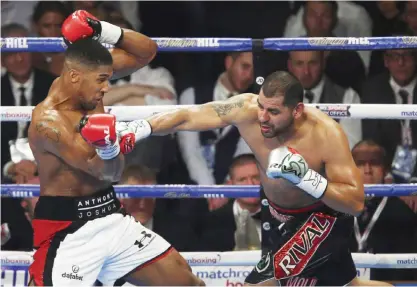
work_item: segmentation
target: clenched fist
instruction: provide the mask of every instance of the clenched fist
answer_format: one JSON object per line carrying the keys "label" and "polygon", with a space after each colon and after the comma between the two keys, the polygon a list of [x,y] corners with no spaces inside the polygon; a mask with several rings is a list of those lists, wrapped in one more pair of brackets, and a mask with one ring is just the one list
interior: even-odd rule
{"label": "clenched fist", "polygon": [[116,157],[120,153],[120,148],[115,126],[116,124],[116,119],[114,115],[106,114],[94,114],[92,115],[84,116],[81,120],[79,125],[79,129],[80,133],[86,142],[96,148],[97,155],[104,160],[108,160]]}
{"label": "clenched fist", "polygon": [[116,45],[120,42],[123,36],[123,30],[119,27],[104,21],[101,21],[86,11],[82,10],[77,10],[68,17],[63,23],[61,30],[63,36],[66,42],[73,43],[81,39],[91,37],[101,43],[105,43],[109,44]]}
{"label": "clenched fist", "polygon": [[284,178],[309,194],[316,198],[321,198],[323,195],[327,187],[327,180],[321,175],[308,167],[306,160],[293,148],[282,146],[271,151],[267,168],[266,173],[268,177],[273,179]]}

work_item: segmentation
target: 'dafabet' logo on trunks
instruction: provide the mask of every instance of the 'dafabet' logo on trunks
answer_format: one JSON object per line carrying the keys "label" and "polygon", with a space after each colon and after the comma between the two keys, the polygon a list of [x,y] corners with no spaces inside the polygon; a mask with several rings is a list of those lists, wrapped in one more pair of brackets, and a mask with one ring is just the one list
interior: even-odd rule
{"label": "'dafabet' logo on trunks", "polygon": [[286,244],[285,244],[275,253],[274,258],[275,276],[277,280],[299,275],[304,269],[314,255],[318,248],[327,237],[332,229],[337,218],[320,214],[312,214],[303,225]]}
{"label": "'dafabet' logo on trunks", "polygon": [[62,277],[65,278],[67,278],[73,280],[77,280],[81,281],[83,280],[83,276],[78,276],[79,267],[77,265],[73,265],[72,268],[72,272],[74,273],[62,273]]}

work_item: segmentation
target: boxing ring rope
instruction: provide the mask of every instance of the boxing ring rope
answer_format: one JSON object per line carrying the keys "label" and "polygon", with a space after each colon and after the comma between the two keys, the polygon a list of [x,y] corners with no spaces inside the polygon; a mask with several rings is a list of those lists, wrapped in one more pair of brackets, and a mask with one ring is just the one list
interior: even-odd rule
{"label": "boxing ring rope", "polygon": [[[192,267],[201,266],[248,266],[252,267],[257,264],[261,255],[261,250],[253,250],[251,251],[241,251],[219,252],[185,252],[181,253]],[[355,262],[356,268],[378,268],[409,269],[417,268],[417,254],[380,254],[358,253],[353,253],[352,256]],[[6,257],[12,257],[31,256],[32,252],[2,251]],[[2,264],[9,265],[13,262],[7,262],[7,260],[2,260]]]}
{"label": "boxing ring rope", "polygon": [[[399,36],[401,37],[364,37],[360,38],[352,37],[327,37],[271,38],[261,39],[239,38],[151,38],[158,44],[158,52],[219,52],[242,51],[252,51],[257,44],[253,43],[260,40],[264,50],[279,51],[304,50],[373,50],[417,48],[417,37]],[[44,38],[28,37],[26,38],[0,38],[1,52],[63,52],[67,48],[62,38]],[[105,46],[111,48],[110,44]]]}
{"label": "boxing ring rope", "polygon": [[[383,37],[345,38],[333,37],[331,38],[271,38],[261,39],[239,38],[153,38],[158,46],[158,52],[215,52],[252,51],[254,55],[254,66],[256,83],[259,89],[263,82],[262,74],[259,69],[260,64],[259,60],[260,54],[264,51],[319,50],[374,50],[397,49],[417,49],[417,37]],[[240,186],[220,185],[216,186],[180,185],[138,185],[130,186],[116,185],[115,189],[118,197],[187,198],[216,198],[259,197],[259,186]],[[336,119],[348,118],[361,119],[417,119],[417,105],[352,104],[313,104],[308,106],[316,107]],[[240,266],[252,267],[257,264],[260,257],[260,251],[236,251],[232,252],[190,252],[182,254],[193,268],[205,267]],[[1,52],[63,52],[67,47],[61,38],[32,38],[0,38],[0,45]],[[383,254],[353,253],[356,268],[417,268],[417,254]],[[187,106],[155,106],[149,107],[115,106],[106,108],[106,112],[116,115],[118,120],[127,121],[147,117],[162,111],[186,107]],[[365,185],[366,196],[402,196],[417,195],[417,184],[392,184],[390,185]],[[32,260],[31,253],[19,252],[2,252],[2,266],[19,266],[14,270],[2,270],[2,274],[6,272],[15,272],[12,281],[17,282],[17,273],[21,270],[27,273],[27,268]],[[1,189],[1,195],[15,198],[39,196],[39,185],[32,185],[2,184]],[[2,122],[19,121],[30,121],[33,107],[3,107],[0,110]],[[107,49],[112,47],[106,44]]]}
{"label": "boxing ring rope", "polygon": [[[233,251],[231,252],[181,252],[181,254],[192,268],[193,272],[208,283],[211,277],[220,274],[227,278],[232,278],[239,281],[244,279],[258,262],[262,251]],[[33,252],[2,251],[1,257],[2,273],[2,286],[25,286],[29,280],[28,269],[33,260]],[[353,253],[352,255],[356,268],[382,268],[405,269],[413,269],[417,268],[417,254],[383,254]],[[399,286],[413,286],[406,284],[396,284]],[[213,284],[208,286],[220,285],[214,281]]]}
{"label": "boxing ring rope", "polygon": [[[260,197],[259,186],[240,185],[190,185],[169,184],[165,185],[118,185],[114,186],[116,194],[121,198],[241,198]],[[365,194],[370,197],[395,196],[404,196],[417,195],[417,184],[376,184],[374,185],[365,185]],[[1,184],[1,196],[8,197],[18,197],[16,198],[39,196],[39,185],[35,184]]]}
{"label": "boxing ring rope", "polygon": [[[417,119],[417,105],[383,104],[306,104],[306,106],[315,107],[319,109],[333,118],[338,119],[348,118],[351,119],[409,119],[413,120]],[[153,115],[157,113],[175,109],[191,107],[188,105],[165,105],[160,106],[156,105],[151,107],[147,106],[106,106],[105,108],[106,112],[113,114],[121,121],[128,121],[145,118]],[[0,109],[1,121],[21,121],[23,122],[31,120],[31,114],[34,107],[32,106],[2,106]]]}

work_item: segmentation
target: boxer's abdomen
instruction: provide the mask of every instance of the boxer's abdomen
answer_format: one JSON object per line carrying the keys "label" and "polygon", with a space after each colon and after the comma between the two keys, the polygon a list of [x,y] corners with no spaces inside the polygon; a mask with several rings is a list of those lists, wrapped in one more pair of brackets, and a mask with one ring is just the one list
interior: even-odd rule
{"label": "boxer's abdomen", "polygon": [[[102,181],[84,172],[69,165],[54,155],[48,153],[44,153],[40,155],[35,155],[38,160],[40,173],[39,172],[41,191],[41,195],[48,196],[83,196],[90,195],[98,190],[102,190],[112,184],[110,182]],[[80,155],[74,155],[75,157]]]}
{"label": "boxer's abdomen", "polygon": [[307,193],[301,190],[288,181],[284,179],[270,179],[263,173],[261,173],[261,179],[262,185],[264,189],[265,194],[269,200],[278,205],[287,208],[297,208],[307,206],[317,201],[317,200],[308,195]]}

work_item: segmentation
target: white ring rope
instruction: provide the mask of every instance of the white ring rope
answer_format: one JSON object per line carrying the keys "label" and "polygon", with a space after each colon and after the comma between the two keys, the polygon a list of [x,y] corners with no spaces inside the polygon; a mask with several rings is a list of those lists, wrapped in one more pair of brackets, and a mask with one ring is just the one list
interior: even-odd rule
{"label": "white ring rope", "polygon": [[[383,104],[306,104],[306,106],[316,107],[319,108],[333,118],[372,119],[417,119],[417,105]],[[164,106],[158,105],[153,106],[111,106],[105,107],[106,111],[116,116],[119,121],[129,121],[148,117],[159,112],[189,107],[189,105],[168,105]],[[34,107],[30,106],[25,107],[19,106],[4,106],[0,108],[1,121],[30,121],[32,112]]]}
{"label": "white ring rope", "polygon": [[[260,251],[233,251],[229,252],[183,252],[181,253],[191,266],[255,266],[260,259],[261,253]],[[417,254],[380,254],[358,253],[351,253],[357,268],[384,268],[407,269],[417,269]],[[29,265],[31,264],[33,259],[32,257],[33,253],[29,252],[9,251],[1,251],[1,260],[2,266]]]}

